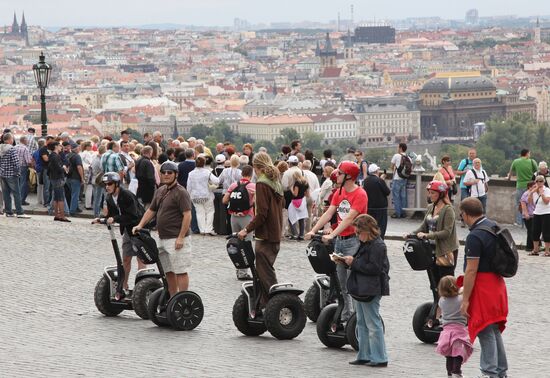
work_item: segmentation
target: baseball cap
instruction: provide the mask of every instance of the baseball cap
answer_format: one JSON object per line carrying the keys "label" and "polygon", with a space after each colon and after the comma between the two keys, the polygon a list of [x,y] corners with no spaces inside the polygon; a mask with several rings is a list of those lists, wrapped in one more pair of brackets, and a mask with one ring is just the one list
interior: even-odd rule
{"label": "baseball cap", "polygon": [[299,161],[298,157],[294,155],[292,155],[288,157],[287,162],[290,163],[298,163]]}
{"label": "baseball cap", "polygon": [[379,166],[373,163],[368,166],[368,173],[371,174],[377,173],[379,170],[380,169]]}

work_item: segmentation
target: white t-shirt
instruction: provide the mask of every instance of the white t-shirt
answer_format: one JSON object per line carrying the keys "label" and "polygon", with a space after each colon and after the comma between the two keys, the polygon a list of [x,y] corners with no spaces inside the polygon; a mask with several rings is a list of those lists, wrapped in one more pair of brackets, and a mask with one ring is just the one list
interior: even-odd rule
{"label": "white t-shirt", "polygon": [[393,180],[403,180],[397,173],[397,169],[398,169],[401,163],[401,161],[402,155],[398,153],[392,156],[391,162],[395,167],[394,171],[393,172]]}
{"label": "white t-shirt", "polygon": [[[539,200],[539,196],[540,197],[538,193],[533,193],[533,203],[536,204],[534,212],[535,215],[539,215],[550,214],[550,203],[546,204],[541,197]],[[544,187],[544,196],[548,198],[550,197],[550,189],[546,187]]]}
{"label": "white t-shirt", "polygon": [[475,197],[481,197],[486,194],[485,185],[489,181],[489,177],[482,167],[480,170],[476,170],[473,168],[467,172],[464,179],[464,182],[469,182],[475,180],[476,178],[473,172],[475,170],[477,177],[480,181],[476,184],[471,185],[470,196]]}

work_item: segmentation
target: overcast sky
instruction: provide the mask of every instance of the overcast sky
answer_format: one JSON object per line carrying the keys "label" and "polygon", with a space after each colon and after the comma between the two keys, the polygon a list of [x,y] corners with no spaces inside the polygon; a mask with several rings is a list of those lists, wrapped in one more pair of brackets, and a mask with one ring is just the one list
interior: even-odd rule
{"label": "overcast sky", "polygon": [[245,19],[252,23],[315,21],[323,22],[336,19],[339,11],[343,20],[349,18],[351,3],[355,6],[354,18],[356,22],[386,19],[399,19],[408,17],[439,16],[449,19],[463,19],[466,11],[471,8],[477,8],[481,17],[496,15],[536,16],[550,13],[548,0],[513,1],[509,0],[465,0],[461,1],[439,0],[397,0],[375,1],[359,0],[354,2],[334,0],[330,1],[324,0],[85,0],[0,0],[1,24],[11,25],[14,10],[20,22],[21,12],[25,11],[28,24],[46,26],[104,26],[137,25],[167,23],[219,26],[233,25],[233,18]]}

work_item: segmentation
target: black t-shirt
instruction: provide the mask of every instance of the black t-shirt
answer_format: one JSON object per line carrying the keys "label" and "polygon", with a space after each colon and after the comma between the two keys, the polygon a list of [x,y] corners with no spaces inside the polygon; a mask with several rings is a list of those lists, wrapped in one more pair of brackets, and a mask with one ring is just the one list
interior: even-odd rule
{"label": "black t-shirt", "polygon": [[79,154],[73,153],[69,153],[67,157],[69,164],[69,174],[66,176],[71,179],[81,180],[81,177],[78,171],[78,166],[82,166],[82,160]]}
{"label": "black t-shirt", "polygon": [[49,152],[47,148],[47,146],[42,146],[39,151],[39,155],[42,161],[42,165],[43,169],[48,169],[49,163],[49,161],[45,161],[43,158],[43,156],[49,156]]}
{"label": "black t-shirt", "polygon": [[494,272],[491,265],[491,261],[495,255],[496,243],[496,237],[487,231],[476,229],[476,227],[480,224],[491,227],[497,224],[495,222],[484,217],[477,221],[471,228],[465,243],[465,252],[464,271],[466,268],[466,263],[468,258],[479,258],[479,263],[478,272]]}
{"label": "black t-shirt", "polygon": [[297,187],[298,189],[298,194],[295,198],[294,196],[295,199],[300,199],[304,197],[305,193],[309,188],[309,186],[307,182],[301,183],[297,181],[296,181],[294,185],[294,187]]}

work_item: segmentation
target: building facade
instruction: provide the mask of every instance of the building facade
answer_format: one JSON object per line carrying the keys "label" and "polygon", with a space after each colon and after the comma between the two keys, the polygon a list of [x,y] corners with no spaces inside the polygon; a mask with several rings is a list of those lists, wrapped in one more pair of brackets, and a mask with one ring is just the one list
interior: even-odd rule
{"label": "building facade", "polygon": [[420,139],[421,134],[420,121],[420,111],[401,104],[392,104],[381,103],[377,104],[370,104],[356,108],[359,111],[355,113],[358,125],[357,137],[364,140],[367,145],[371,145],[381,143],[409,141],[416,139]]}
{"label": "building facade", "polygon": [[313,127],[313,131],[323,135],[324,141],[327,144],[341,140],[356,139],[357,133],[357,118],[352,114],[323,114],[321,115],[311,115],[309,116],[312,120],[314,124]]}

